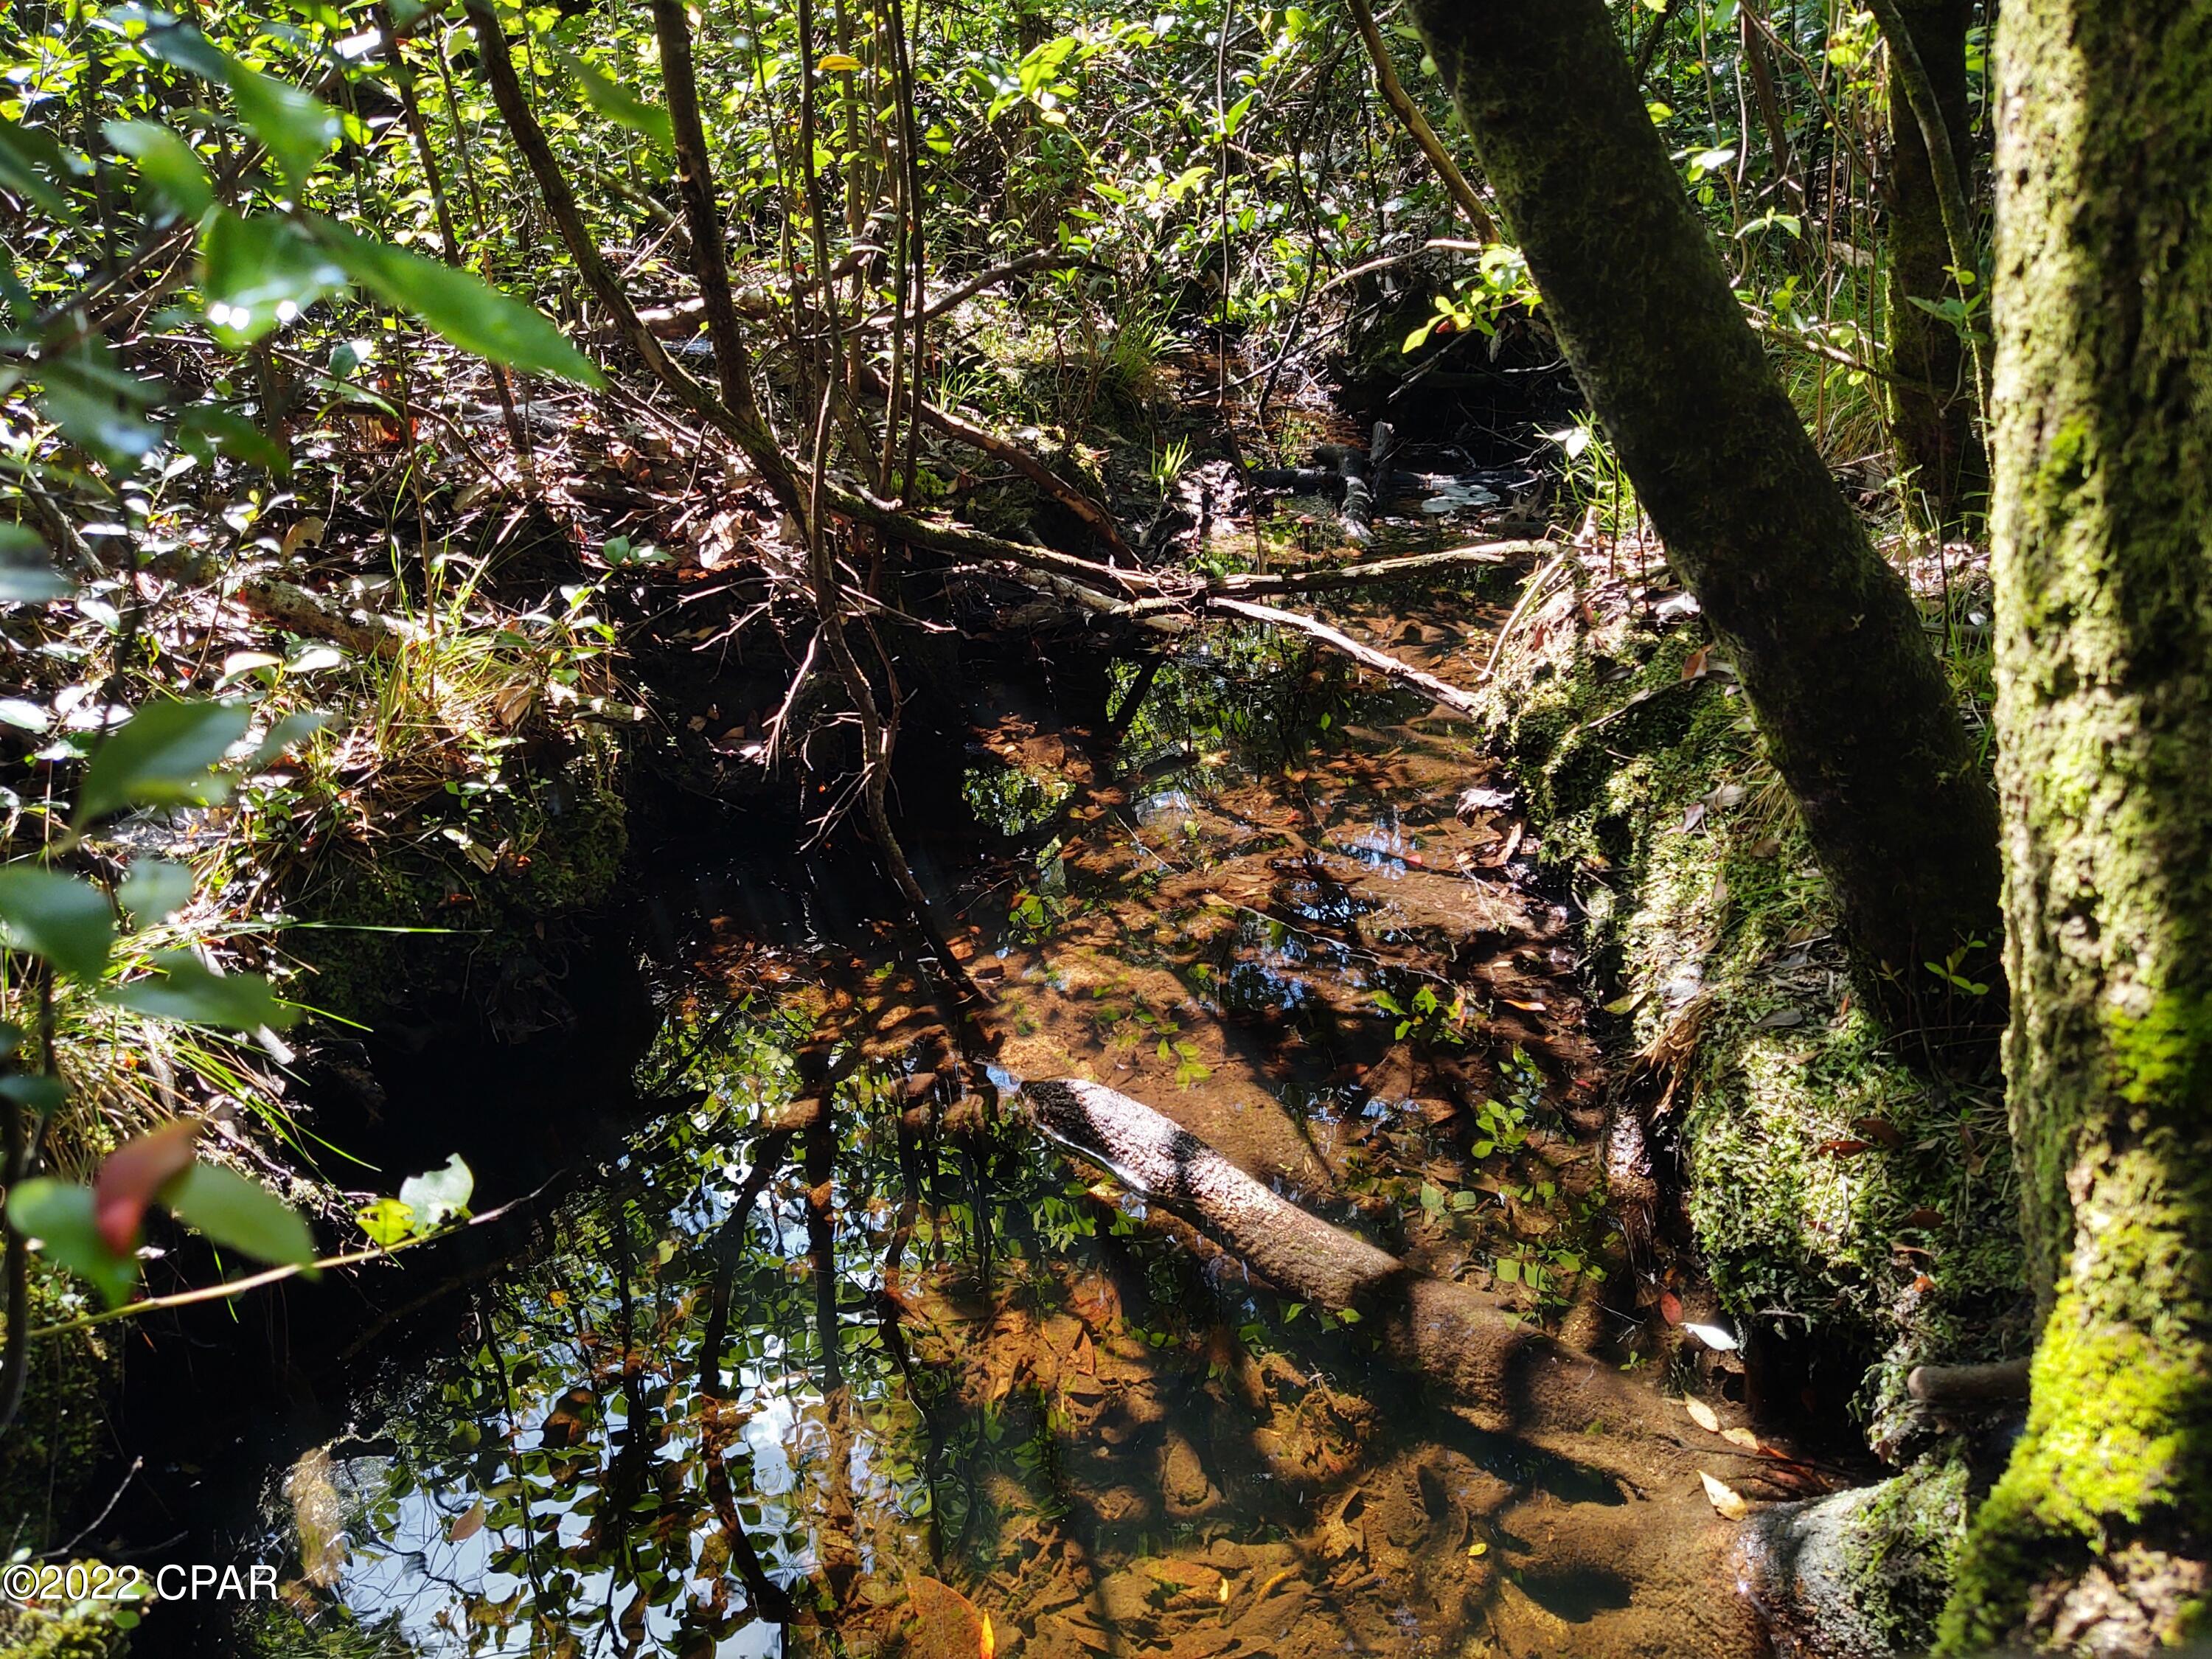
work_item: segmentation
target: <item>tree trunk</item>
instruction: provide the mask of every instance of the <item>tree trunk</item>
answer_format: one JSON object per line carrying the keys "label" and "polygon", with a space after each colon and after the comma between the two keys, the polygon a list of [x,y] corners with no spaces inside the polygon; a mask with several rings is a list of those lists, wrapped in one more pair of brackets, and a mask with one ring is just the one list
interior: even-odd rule
{"label": "tree trunk", "polygon": [[1776,764],[1794,793],[1844,912],[1869,988],[1893,1017],[1951,1029],[1985,1025],[1997,1016],[1995,995],[1940,1006],[1945,986],[1923,966],[1997,931],[1996,816],[1907,588],[1872,549],[1796,416],[1733,296],[1723,266],[1652,123],[1601,0],[1414,0],[1413,12],[1526,254],[1565,351],[1683,577],[1734,659]]}
{"label": "tree trunk", "polygon": [[[1988,487],[1986,459],[1979,433],[1971,361],[1954,325],[1911,303],[1916,297],[1936,304],[1961,292],[1948,274],[1952,258],[1927,146],[1902,87],[1893,76],[1887,121],[1888,164],[1882,187],[1888,242],[1884,290],[1889,367],[1897,379],[1889,383],[1890,416],[1899,452],[1936,529],[1948,533],[1981,506]],[[1917,48],[1963,171],[1968,150],[1966,38],[1973,11],[1972,0],[1895,0],[1895,16]]]}
{"label": "tree trunk", "polygon": [[2204,1630],[2212,1564],[2212,10],[2155,0],[2006,0],[2000,30],[1995,420],[1997,702],[2013,1014],[2006,1060],[2033,1285],[2044,1316],[2025,1437],[1975,1520],[1943,1632],[1953,1653],[2009,1638],[2096,1654],[2135,1654]]}

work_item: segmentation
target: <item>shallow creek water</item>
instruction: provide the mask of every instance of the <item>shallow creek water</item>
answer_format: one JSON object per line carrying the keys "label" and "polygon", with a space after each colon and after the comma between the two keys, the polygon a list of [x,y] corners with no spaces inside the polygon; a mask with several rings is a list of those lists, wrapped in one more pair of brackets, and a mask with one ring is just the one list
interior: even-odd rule
{"label": "shallow creek water", "polygon": [[[1738,1650],[1733,1588],[1618,1559],[1623,1526],[1678,1529],[1703,1500],[1652,1494],[1476,1429],[1372,1353],[1356,1322],[1281,1297],[1174,1220],[1036,1137],[1012,1093],[1023,1077],[1087,1075],[1155,1105],[1272,1185],[1438,1274],[1467,1279],[1620,1364],[1654,1352],[1667,1272],[1602,1199],[1599,1060],[1583,1028],[1569,915],[1529,886],[1531,842],[1463,725],[1279,639],[1230,633],[1158,667],[1115,666],[1119,696],[1139,696],[1117,744],[988,696],[962,786],[975,821],[919,848],[957,908],[971,967],[996,994],[980,1055],[958,1047],[891,930],[842,924],[821,891],[769,890],[745,867],[689,871],[660,894],[663,1025],[641,1079],[669,1109],[534,1224],[522,1255],[442,1312],[428,1352],[362,1368],[345,1432],[270,1475],[250,1553],[286,1559],[290,1604],[230,1638],[242,1652],[718,1656],[846,1652],[1036,1659],[1130,1655],[1710,1653]],[[1498,607],[1431,592],[1350,625],[1424,666],[1471,678]]]}

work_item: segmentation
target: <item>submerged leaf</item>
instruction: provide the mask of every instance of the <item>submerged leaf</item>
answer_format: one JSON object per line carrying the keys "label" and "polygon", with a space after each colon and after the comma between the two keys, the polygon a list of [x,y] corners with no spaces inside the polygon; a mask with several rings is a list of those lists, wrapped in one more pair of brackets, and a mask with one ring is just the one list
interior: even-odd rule
{"label": "submerged leaf", "polygon": [[1742,1520],[1749,1512],[1748,1504],[1741,1494],[1709,1473],[1700,1470],[1699,1476],[1709,1500],[1717,1512],[1728,1520]]}

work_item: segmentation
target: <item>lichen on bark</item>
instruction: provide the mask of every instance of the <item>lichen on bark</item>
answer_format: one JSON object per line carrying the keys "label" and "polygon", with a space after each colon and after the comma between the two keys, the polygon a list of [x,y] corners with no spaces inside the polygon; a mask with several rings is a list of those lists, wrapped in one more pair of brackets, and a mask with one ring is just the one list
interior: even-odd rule
{"label": "lichen on bark", "polygon": [[2007,1062],[2033,1280],[2044,1316],[2027,1427],[2007,1471],[1976,1516],[1942,1635],[1954,1654],[2008,1641],[2069,1651],[2136,1653],[2205,1631],[2212,1575],[2212,3],[2017,0],[2000,21],[1995,514],[1998,704],[2012,1014]]}

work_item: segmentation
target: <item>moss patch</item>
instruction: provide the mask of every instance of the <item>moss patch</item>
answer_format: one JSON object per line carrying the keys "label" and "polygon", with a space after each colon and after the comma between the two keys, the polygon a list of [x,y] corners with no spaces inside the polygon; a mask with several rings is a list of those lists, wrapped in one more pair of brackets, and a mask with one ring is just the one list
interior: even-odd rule
{"label": "moss patch", "polygon": [[[90,1330],[40,1342],[33,1348],[24,1400],[16,1419],[0,1439],[0,1561],[19,1548],[44,1547],[58,1520],[72,1512],[85,1478],[98,1466],[107,1443],[100,1402],[117,1376],[119,1363],[111,1336]],[[30,1322],[34,1328],[88,1311],[91,1304],[70,1277],[32,1256]]]}
{"label": "moss patch", "polygon": [[1833,899],[1724,663],[1715,662],[1696,620],[1669,623],[1627,608],[1593,623],[1579,569],[1563,568],[1506,643],[1486,694],[1491,734],[1516,768],[1545,864],[1568,882],[1589,919],[1593,966],[1621,993],[1613,1002],[1680,1138],[1690,1226],[1707,1271],[1732,1316],[1765,1334],[1856,1355],[1868,1368],[1856,1400],[1872,1442],[1888,1443],[1905,1420],[1904,1376],[1917,1363],[2017,1354],[2028,1346],[2013,1170],[1996,1091],[1931,1083],[1852,997]]}
{"label": "moss patch", "polygon": [[374,850],[349,848],[331,856],[290,902],[295,914],[314,925],[287,935],[287,946],[309,970],[287,989],[296,1000],[369,1026],[404,1002],[453,990],[466,990],[473,1003],[495,1004],[532,976],[533,960],[550,927],[603,905],[613,893],[628,844],[625,807],[602,757],[580,750],[560,763],[523,774],[497,793],[453,799],[448,808],[427,811]]}

